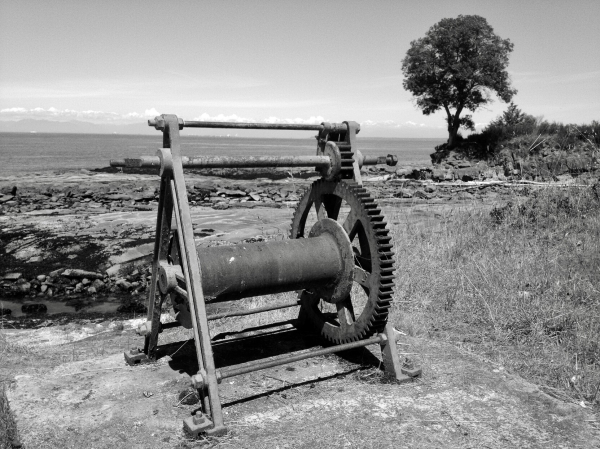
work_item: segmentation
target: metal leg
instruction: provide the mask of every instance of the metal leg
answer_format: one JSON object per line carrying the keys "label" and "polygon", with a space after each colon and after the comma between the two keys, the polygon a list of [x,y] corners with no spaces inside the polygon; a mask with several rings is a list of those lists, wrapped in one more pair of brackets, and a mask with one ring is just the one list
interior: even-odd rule
{"label": "metal leg", "polygon": [[396,347],[396,338],[393,327],[389,323],[385,326],[383,334],[385,335],[386,339],[380,343],[385,372],[392,377],[394,377],[397,381],[402,383],[411,381],[412,378],[402,373],[402,367]]}

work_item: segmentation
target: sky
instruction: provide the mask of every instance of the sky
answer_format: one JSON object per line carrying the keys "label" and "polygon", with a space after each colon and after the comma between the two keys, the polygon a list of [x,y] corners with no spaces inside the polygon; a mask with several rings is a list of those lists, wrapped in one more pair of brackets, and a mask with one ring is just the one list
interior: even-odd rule
{"label": "sky", "polygon": [[[361,123],[362,135],[405,137],[447,137],[443,113],[424,116],[402,86],[401,63],[412,41],[424,36],[429,28],[443,18],[472,14],[484,16],[498,35],[514,43],[508,69],[518,94],[512,99],[524,112],[556,122],[585,123],[600,119],[600,0],[440,1],[312,1],[308,0],[184,1],[0,0],[0,120],[38,119],[123,124],[139,122],[163,113],[173,113],[187,120],[258,121],[313,123],[353,120]],[[472,114],[480,128],[504,111],[507,105],[497,100]]]}

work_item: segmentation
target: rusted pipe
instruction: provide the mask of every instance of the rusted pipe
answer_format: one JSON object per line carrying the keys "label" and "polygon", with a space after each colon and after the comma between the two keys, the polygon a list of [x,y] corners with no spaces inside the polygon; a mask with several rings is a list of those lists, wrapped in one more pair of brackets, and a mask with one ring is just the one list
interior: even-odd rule
{"label": "rusted pipe", "polygon": [[[184,168],[248,168],[271,167],[315,167],[319,169],[328,170],[331,166],[331,160],[329,156],[202,156],[198,157],[182,157],[182,163]],[[160,160],[158,156],[141,156],[138,158],[133,158],[115,159],[110,161],[110,166],[115,167],[152,168],[160,169]],[[398,160],[397,156],[390,154],[386,156],[365,156],[358,150],[356,155],[360,168],[364,165],[370,165],[385,164],[391,166],[395,166]]]}
{"label": "rusted pipe", "polygon": [[[274,167],[315,167],[327,169],[331,166],[331,159],[327,156],[231,156],[203,156],[199,157],[182,157],[182,163],[184,168],[228,168],[232,167],[243,168]],[[160,159],[156,156],[142,156],[138,158],[130,158],[111,160],[109,165],[116,167],[155,168],[160,168]]]}
{"label": "rusted pipe", "polygon": [[217,370],[217,378],[219,382],[223,379],[235,376],[269,368],[310,358],[357,348],[367,346],[373,344],[380,344],[385,341],[385,335],[379,334],[368,339],[338,345],[321,349],[312,349],[304,352],[293,354],[286,354],[274,357],[268,360],[264,360],[223,368]]}
{"label": "rusted pipe", "polygon": [[[297,130],[322,131],[326,128],[323,124],[291,124],[269,123],[234,122],[219,122],[197,121],[189,121],[181,120],[181,127],[194,128],[208,128],[231,129],[252,129],[275,130]],[[329,132],[340,132],[348,130],[346,124],[342,123],[332,123],[328,125]],[[154,127],[158,125],[160,121],[159,117],[148,120],[148,125]]]}

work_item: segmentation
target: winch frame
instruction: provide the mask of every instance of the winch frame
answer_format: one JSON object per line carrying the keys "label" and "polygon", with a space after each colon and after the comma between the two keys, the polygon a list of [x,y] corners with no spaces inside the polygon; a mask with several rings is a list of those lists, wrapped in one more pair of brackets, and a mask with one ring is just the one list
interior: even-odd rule
{"label": "winch frame", "polygon": [[[232,316],[237,316],[302,305],[303,299],[278,303],[255,309],[234,311],[207,315],[202,270],[194,239],[193,229],[184,176],[183,167],[233,166],[281,166],[287,164],[295,166],[315,166],[325,180],[339,182],[346,179],[361,187],[360,167],[364,164],[386,163],[395,166],[395,156],[374,158],[362,156],[356,149],[355,137],[360,128],[356,122],[345,122],[340,124],[296,125],[237,123],[187,122],[174,115],[163,115],[148,122],[163,134],[163,144],[156,156],[110,161],[112,166],[160,167],[160,193],[149,295],[147,321],[138,328],[138,334],[145,336],[143,351],[134,347],[124,355],[130,365],[156,360],[159,332],[180,323],[161,323],[161,308],[169,293],[175,293],[186,299],[189,306],[196,354],[199,370],[191,379],[192,385],[200,394],[202,410],[184,420],[184,428],[191,434],[221,435],[226,433],[218,387],[222,379],[250,372],[322,355],[375,344],[380,344],[385,372],[401,383],[421,374],[419,369],[402,366],[395,346],[396,338],[393,328],[388,323],[382,331],[371,337],[319,349],[313,349],[294,354],[284,354],[265,361],[257,361],[216,369],[207,321]],[[232,158],[216,157],[184,158],[181,154],[180,131],[185,127],[318,130],[317,156]],[[321,232],[337,233],[336,228],[323,221]],[[179,260],[174,263],[172,257],[172,244],[177,245]],[[338,247],[344,247],[338,236],[333,236]],[[289,245],[298,245],[304,242],[291,240]],[[340,249],[340,261],[344,253],[349,251]],[[308,275],[308,282],[317,275]]]}

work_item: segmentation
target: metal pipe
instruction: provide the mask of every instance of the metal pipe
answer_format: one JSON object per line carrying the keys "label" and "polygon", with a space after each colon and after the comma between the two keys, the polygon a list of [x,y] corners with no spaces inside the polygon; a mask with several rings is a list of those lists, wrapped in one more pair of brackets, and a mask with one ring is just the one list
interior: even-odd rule
{"label": "metal pipe", "polygon": [[[222,168],[235,167],[246,168],[269,167],[317,167],[327,169],[331,166],[331,159],[327,156],[235,156],[231,157],[227,156],[202,156],[198,157],[182,157],[182,164],[184,168]],[[158,156],[142,156],[138,158],[130,158],[111,160],[110,165],[114,167],[160,168],[160,160]]]}
{"label": "metal pipe", "polygon": [[342,256],[336,240],[330,235],[326,233],[318,237],[242,244],[230,246],[205,247],[197,249],[198,257],[202,271],[202,283],[205,297],[218,301],[285,292],[309,287],[313,288],[322,287],[332,284],[343,270]]}
{"label": "metal pipe", "polygon": [[284,302],[258,308],[242,310],[236,310],[227,312],[223,312],[210,315],[207,316],[207,320],[210,321],[223,318],[237,316],[242,316],[260,313],[275,310],[292,307],[300,305],[300,300],[296,300],[294,301]]}
{"label": "metal pipe", "polygon": [[219,380],[281,365],[319,356],[356,348],[367,346],[373,344],[380,344],[386,339],[382,333],[368,339],[334,346],[327,348],[317,349],[313,349],[297,354],[285,354],[280,356],[274,357],[270,360],[254,362],[240,365],[222,368],[217,370],[217,377]]}
{"label": "metal pipe", "polygon": [[[256,129],[279,130],[299,130],[320,131],[323,129],[323,125],[301,124],[290,124],[268,123],[250,123],[228,122],[218,122],[196,121],[184,121],[183,126],[187,128],[209,128],[232,129]],[[342,124],[338,124],[343,126],[343,130],[346,130],[346,126]],[[152,125],[149,120],[149,125],[152,126]]]}
{"label": "metal pipe", "polygon": [[[322,132],[325,128],[323,124],[316,125],[304,124],[288,124],[266,123],[232,122],[218,122],[196,121],[185,121],[181,119],[180,126],[191,128],[209,128],[232,129],[255,129],[278,130],[305,130]],[[330,123],[327,127],[330,132],[344,132],[348,129],[346,123]],[[154,127],[158,124],[157,118],[148,120],[148,125]]]}

